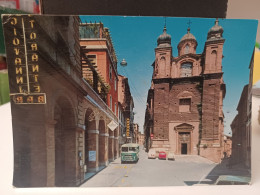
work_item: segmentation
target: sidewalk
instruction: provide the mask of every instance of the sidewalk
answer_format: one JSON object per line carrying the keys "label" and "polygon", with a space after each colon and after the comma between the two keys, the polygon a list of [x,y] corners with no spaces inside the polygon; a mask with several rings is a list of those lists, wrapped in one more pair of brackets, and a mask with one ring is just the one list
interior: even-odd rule
{"label": "sidewalk", "polygon": [[87,172],[86,171],[85,176],[83,184],[85,182],[95,175],[101,171],[106,168],[106,166],[102,166],[100,167],[99,167],[98,171],[94,172]]}

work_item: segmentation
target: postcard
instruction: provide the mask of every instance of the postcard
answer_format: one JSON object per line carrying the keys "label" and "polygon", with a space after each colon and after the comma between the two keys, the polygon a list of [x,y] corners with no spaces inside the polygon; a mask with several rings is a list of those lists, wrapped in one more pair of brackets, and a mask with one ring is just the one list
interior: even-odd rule
{"label": "postcard", "polygon": [[88,16],[4,15],[2,19],[5,37],[12,115],[14,150],[14,163],[13,186],[18,187],[130,187],[171,186],[217,185],[243,185],[251,183],[251,142],[252,72],[257,20],[248,20],[158,17]]}

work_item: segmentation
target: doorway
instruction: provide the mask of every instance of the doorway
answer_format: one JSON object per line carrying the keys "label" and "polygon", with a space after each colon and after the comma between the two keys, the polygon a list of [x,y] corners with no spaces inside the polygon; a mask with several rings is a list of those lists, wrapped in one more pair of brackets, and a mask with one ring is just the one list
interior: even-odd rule
{"label": "doorway", "polygon": [[181,146],[181,154],[183,155],[187,155],[187,143],[182,143]]}
{"label": "doorway", "polygon": [[191,146],[191,137],[190,132],[179,132],[178,135],[179,133],[178,142],[178,154],[185,155],[189,155],[191,152],[190,148]]}

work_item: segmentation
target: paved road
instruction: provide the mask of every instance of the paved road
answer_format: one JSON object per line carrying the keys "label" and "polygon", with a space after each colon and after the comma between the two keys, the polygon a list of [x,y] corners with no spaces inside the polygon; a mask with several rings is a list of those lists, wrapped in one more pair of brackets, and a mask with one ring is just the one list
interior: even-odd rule
{"label": "paved road", "polygon": [[174,186],[193,185],[205,181],[207,176],[217,164],[213,163],[213,162],[199,156],[177,156],[175,161],[152,159],[147,159],[147,154],[142,149],[140,153],[140,158],[137,164],[121,164],[120,159],[117,159],[113,162],[109,164],[109,166],[101,171],[82,185],[81,187],[128,187],[151,186]]}

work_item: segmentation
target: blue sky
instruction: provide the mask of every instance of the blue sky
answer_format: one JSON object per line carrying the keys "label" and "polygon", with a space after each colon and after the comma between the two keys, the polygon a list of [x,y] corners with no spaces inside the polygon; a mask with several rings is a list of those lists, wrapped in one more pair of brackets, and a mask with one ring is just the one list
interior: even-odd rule
{"label": "blue sky", "polygon": [[[152,73],[152,64],[155,58],[155,54],[154,50],[157,45],[157,37],[162,34],[165,21],[165,17],[141,17],[107,16],[81,16],[82,22],[102,22],[104,26],[109,28],[112,38],[118,59],[118,73],[128,77],[131,91],[135,105],[134,111],[136,112],[135,118],[135,122],[139,124],[141,132],[143,131],[144,117],[147,93],[151,83]],[[225,40],[223,52],[224,57],[222,63],[227,92],[224,101],[225,127],[225,133],[230,133],[230,124],[237,113],[236,108],[244,85],[248,84],[249,80],[249,65],[254,47],[257,27],[257,20],[242,20],[220,19],[219,24],[223,27],[224,31],[223,36]],[[198,43],[197,54],[202,54],[208,31],[214,24],[215,19],[187,18],[178,18],[166,17],[167,29],[167,33],[171,35],[172,39],[173,56],[177,57],[177,46],[181,38],[186,34],[189,20],[191,21],[191,32],[195,37]],[[127,67],[121,67],[120,63],[123,58],[128,62]]]}

